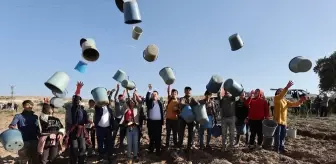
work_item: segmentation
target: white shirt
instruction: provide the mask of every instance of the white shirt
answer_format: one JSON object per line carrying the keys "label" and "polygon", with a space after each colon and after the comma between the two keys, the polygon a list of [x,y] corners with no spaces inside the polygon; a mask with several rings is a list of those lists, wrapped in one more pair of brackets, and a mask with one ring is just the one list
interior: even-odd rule
{"label": "white shirt", "polygon": [[98,124],[98,126],[102,127],[106,127],[110,126],[110,114],[107,107],[105,106],[101,107],[103,108],[103,114]]}
{"label": "white shirt", "polygon": [[152,109],[150,110],[150,114],[149,116],[150,120],[161,120],[161,114],[160,107],[158,101],[154,101],[154,103],[153,101],[154,105]]}

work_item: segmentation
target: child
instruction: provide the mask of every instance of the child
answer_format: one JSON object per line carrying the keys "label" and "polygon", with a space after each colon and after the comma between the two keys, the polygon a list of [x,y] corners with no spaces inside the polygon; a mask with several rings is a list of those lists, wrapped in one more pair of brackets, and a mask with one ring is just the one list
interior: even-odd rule
{"label": "child", "polygon": [[43,164],[47,164],[49,161],[51,164],[56,157],[61,149],[59,149],[62,143],[63,137],[65,130],[60,120],[52,115],[53,111],[52,107],[48,104],[44,103],[42,108],[42,112],[39,119],[42,131],[41,136],[39,139],[38,146],[38,152],[40,155],[40,163]]}
{"label": "child", "polygon": [[95,153],[95,137],[96,133],[94,125],[94,115],[95,105],[95,101],[91,99],[90,99],[88,103],[89,107],[87,110],[88,116],[88,122],[90,123],[86,124],[86,129],[89,133],[92,145],[89,147],[91,147],[89,151],[89,155],[94,155]]}
{"label": "child", "polygon": [[39,133],[40,135],[40,130],[38,122],[38,116],[34,114],[32,110],[34,103],[30,100],[24,100],[22,104],[23,108],[23,112],[15,115],[12,121],[9,125],[9,128],[12,129],[18,128],[22,134],[22,136],[24,143],[24,148],[19,151],[19,155],[27,156],[28,158],[28,163],[31,164],[37,164],[38,162],[37,148],[37,144]]}

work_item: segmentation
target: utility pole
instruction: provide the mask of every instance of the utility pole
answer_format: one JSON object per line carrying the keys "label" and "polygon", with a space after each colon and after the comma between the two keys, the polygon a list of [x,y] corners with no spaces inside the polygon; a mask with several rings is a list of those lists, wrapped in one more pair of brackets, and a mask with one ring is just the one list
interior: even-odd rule
{"label": "utility pole", "polygon": [[11,98],[12,108],[14,105],[14,92],[15,86],[14,85],[10,85],[11,91]]}

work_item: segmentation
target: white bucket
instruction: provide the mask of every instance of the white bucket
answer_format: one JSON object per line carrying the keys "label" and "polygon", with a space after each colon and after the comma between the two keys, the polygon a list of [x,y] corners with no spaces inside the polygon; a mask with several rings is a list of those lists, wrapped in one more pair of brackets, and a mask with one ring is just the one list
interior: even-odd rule
{"label": "white bucket", "polygon": [[292,129],[288,128],[287,131],[287,137],[294,138],[296,138],[297,134],[297,130],[296,129]]}

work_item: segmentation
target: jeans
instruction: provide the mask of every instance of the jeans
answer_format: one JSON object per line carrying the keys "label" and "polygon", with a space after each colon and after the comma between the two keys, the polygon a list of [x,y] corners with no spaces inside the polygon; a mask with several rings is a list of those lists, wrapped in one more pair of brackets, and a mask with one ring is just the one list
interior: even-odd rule
{"label": "jeans", "polygon": [[206,145],[209,146],[211,138],[211,128],[205,128],[202,126],[200,126],[199,135],[199,140],[200,140],[199,142],[201,147],[205,146],[204,145],[204,133],[205,129],[207,130],[207,134]]}
{"label": "jeans", "polygon": [[127,127],[126,131],[127,137],[127,154],[128,158],[132,158],[132,151],[135,158],[136,157],[138,156],[138,150],[139,146],[138,142],[139,134],[139,128],[136,126],[132,126],[134,127]]}
{"label": "jeans", "polygon": [[255,143],[255,139],[257,135],[258,138],[258,145],[262,145],[263,140],[262,125],[263,127],[262,122],[264,120],[249,120],[250,132],[251,132],[250,139],[250,145],[254,145]]}
{"label": "jeans", "polygon": [[38,163],[38,156],[37,149],[38,141],[36,140],[31,140],[29,141],[24,141],[24,148],[19,151],[24,152],[22,153],[23,154],[19,153],[19,157],[26,158],[27,158],[28,162],[28,164],[34,164]]}
{"label": "jeans", "polygon": [[194,122],[188,123],[184,120],[181,118],[179,118],[178,140],[178,146],[180,147],[182,146],[185,133],[185,129],[187,125],[188,127],[188,137],[187,146],[187,150],[190,150],[192,144],[194,131],[193,132],[194,128]]}
{"label": "jeans", "polygon": [[166,146],[169,147],[170,143],[170,136],[172,131],[173,135],[173,141],[175,147],[177,144],[177,136],[178,124],[178,120],[176,120],[166,119]]}
{"label": "jeans", "polygon": [[58,154],[58,149],[59,151],[58,147],[59,143],[58,141],[55,146],[46,146],[44,149],[40,159],[40,164],[44,164],[51,163],[55,160]]}
{"label": "jeans", "polygon": [[274,146],[277,151],[282,150],[284,150],[285,139],[286,133],[286,126],[284,125],[278,124],[278,125],[275,131],[274,136]]}
{"label": "jeans", "polygon": [[78,137],[76,136],[78,132],[74,131],[70,133],[70,139],[69,137],[70,143],[70,163],[73,164],[77,164],[78,161],[78,164],[84,164],[86,151],[86,145],[84,135],[82,134]]}
{"label": "jeans", "polygon": [[[121,147],[123,144],[123,142],[125,138],[126,132],[126,127],[122,126],[124,125],[119,125],[115,131],[113,132],[112,141],[113,139],[113,144],[116,143],[115,140],[118,132],[119,130],[120,145]],[[121,121],[121,118],[115,118],[118,123]]]}
{"label": "jeans", "polygon": [[91,149],[94,150],[95,150],[95,147],[96,143],[95,145],[96,137],[96,133],[95,129],[91,128],[87,128],[87,132],[89,132],[90,138],[92,145]]}
{"label": "jeans", "polygon": [[328,113],[328,107],[324,106],[321,106],[320,113],[320,117],[327,117]]}
{"label": "jeans", "polygon": [[108,156],[111,157],[113,153],[114,148],[113,147],[112,133],[112,129],[109,127],[101,127],[97,126],[96,128],[97,140],[98,146],[98,150],[100,158],[102,158],[104,154],[108,153]]}
{"label": "jeans", "polygon": [[224,148],[226,146],[227,134],[227,130],[229,130],[229,146],[233,146],[234,142],[235,134],[235,117],[230,117],[226,118],[222,118],[221,122],[222,130],[222,144]]}

